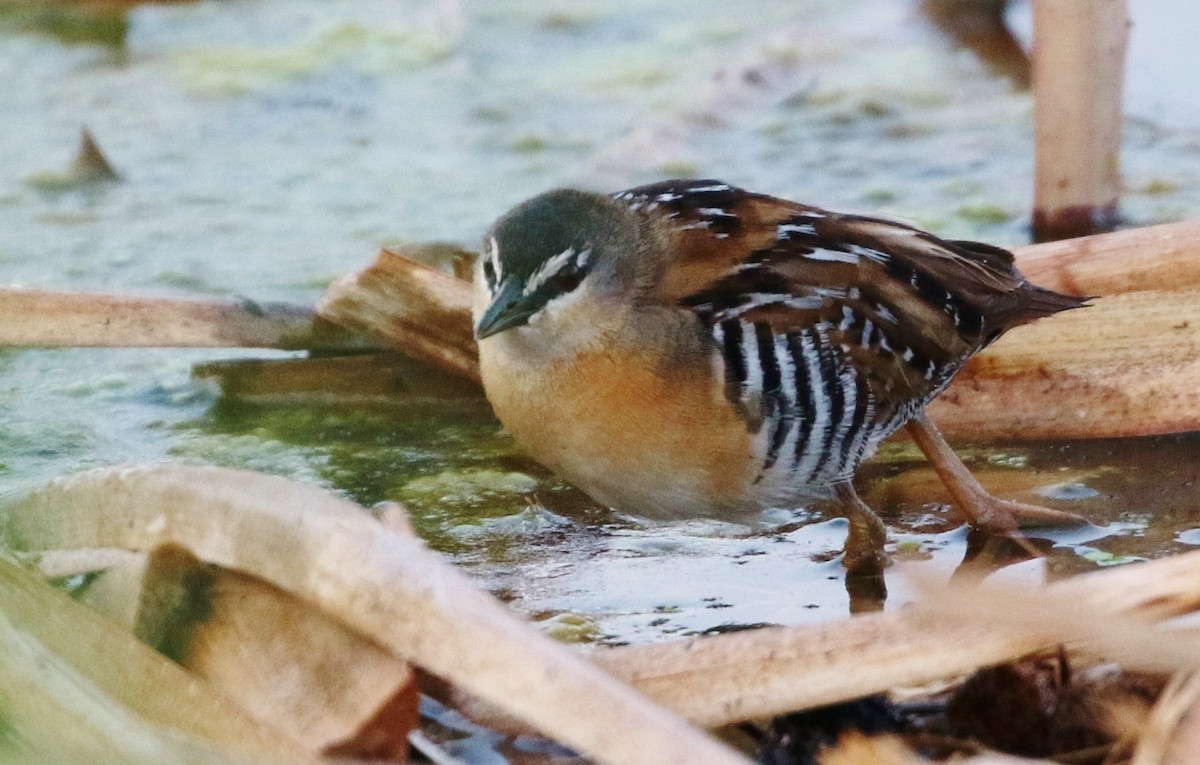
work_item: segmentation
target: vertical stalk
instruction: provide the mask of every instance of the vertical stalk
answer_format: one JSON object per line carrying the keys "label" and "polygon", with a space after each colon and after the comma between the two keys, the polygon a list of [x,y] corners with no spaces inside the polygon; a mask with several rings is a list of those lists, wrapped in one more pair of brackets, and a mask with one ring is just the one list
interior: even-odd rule
{"label": "vertical stalk", "polygon": [[1116,223],[1121,180],[1119,162],[1121,133],[1123,76],[1128,27],[1126,0],[1034,0],[1033,78],[1035,93],[1035,162],[1034,239],[1042,241],[1085,235],[1111,229]]}

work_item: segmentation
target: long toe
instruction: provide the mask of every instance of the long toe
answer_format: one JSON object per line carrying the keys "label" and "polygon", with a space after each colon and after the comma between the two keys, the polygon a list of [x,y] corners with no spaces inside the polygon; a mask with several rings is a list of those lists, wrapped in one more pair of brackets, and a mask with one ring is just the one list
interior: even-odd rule
{"label": "long toe", "polygon": [[1073,527],[1086,525],[1088,520],[1077,514],[999,498],[989,494],[985,494],[962,504],[972,506],[960,508],[975,526],[994,533],[1009,534],[1021,528]]}

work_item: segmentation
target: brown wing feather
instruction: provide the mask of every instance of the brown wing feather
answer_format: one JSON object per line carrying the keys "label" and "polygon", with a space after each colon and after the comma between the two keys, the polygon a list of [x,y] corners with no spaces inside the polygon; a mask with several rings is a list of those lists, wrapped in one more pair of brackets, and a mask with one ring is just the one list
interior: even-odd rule
{"label": "brown wing feather", "polygon": [[[718,320],[723,310],[780,325],[780,329],[802,328],[823,314],[839,314],[843,305],[879,315],[886,323],[915,328],[913,342],[934,353],[939,342],[952,354],[986,343],[1012,326],[1080,305],[1085,301],[1032,286],[1015,267],[1010,251],[977,242],[943,240],[909,225],[877,218],[837,213],[739,189],[713,180],[665,182],[632,190],[618,196],[660,220],[662,235],[671,238],[675,257],[660,281],[657,298],[668,304],[682,304],[712,311]],[[761,311],[744,310],[755,295],[766,294],[824,298],[820,309],[805,307],[787,309],[782,300],[764,303]]]}
{"label": "brown wing feather", "polygon": [[688,306],[710,327],[734,319],[754,325],[767,324],[776,335],[817,330],[853,364],[869,376],[881,399],[921,400],[936,392],[969,357],[1012,326],[1083,304],[1083,300],[1031,286],[1016,268],[1008,251],[980,243],[943,240],[906,224],[864,216],[841,214],[743,190],[717,181],[667,181],[617,195],[652,218],[674,258],[667,266],[655,298],[667,304]]}

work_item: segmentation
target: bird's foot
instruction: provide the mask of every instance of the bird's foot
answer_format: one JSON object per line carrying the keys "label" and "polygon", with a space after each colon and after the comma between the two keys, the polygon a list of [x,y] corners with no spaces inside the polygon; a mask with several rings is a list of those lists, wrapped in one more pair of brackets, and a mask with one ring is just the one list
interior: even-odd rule
{"label": "bird's foot", "polygon": [[908,424],[907,428],[914,441],[929,460],[931,465],[951,495],[955,508],[975,527],[988,532],[1009,537],[1033,555],[1040,555],[1020,533],[1019,528],[1058,526],[1077,526],[1086,524],[1088,520],[1076,514],[994,497],[983,488],[953,451],[924,412],[918,412]]}
{"label": "bird's foot", "polygon": [[881,519],[859,498],[851,485],[847,483],[834,488],[842,512],[849,522],[849,526],[843,554],[843,565],[849,572],[862,571],[877,571],[891,564],[884,549],[887,542],[887,529]]}
{"label": "bird's foot", "polygon": [[1003,535],[1010,535],[1023,528],[1072,527],[1088,524],[1088,520],[1077,514],[996,497],[986,492],[971,492],[969,496],[959,497],[956,506],[972,525],[985,531]]}
{"label": "bird's foot", "polygon": [[980,487],[976,490],[966,491],[956,497],[955,506],[974,528],[994,535],[1006,537],[1014,542],[1032,557],[1042,557],[1042,553],[1020,532],[1022,528],[1069,527],[1085,525],[1088,521],[1081,516],[1072,513],[995,497]]}
{"label": "bird's foot", "polygon": [[884,548],[887,541],[887,531],[881,520],[873,512],[868,516],[853,512],[847,514],[849,528],[844,548],[843,563],[844,567],[851,572],[866,569],[881,569],[891,564]]}

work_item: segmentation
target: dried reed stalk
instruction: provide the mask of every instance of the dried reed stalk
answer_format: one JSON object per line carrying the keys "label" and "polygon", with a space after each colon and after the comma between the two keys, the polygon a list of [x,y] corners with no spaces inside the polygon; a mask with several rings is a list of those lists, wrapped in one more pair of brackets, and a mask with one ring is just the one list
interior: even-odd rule
{"label": "dried reed stalk", "polygon": [[[886,735],[869,737],[861,733],[851,732],[843,735],[836,745],[820,751],[819,762],[823,765],[927,765],[938,761],[921,756],[909,748],[900,738]],[[1022,758],[994,752],[965,757],[954,757],[952,761],[957,765],[1049,765],[1047,760]]]}
{"label": "dried reed stalk", "polygon": [[319,320],[310,309],[281,305],[204,301],[0,288],[0,346],[51,347],[230,347],[329,350],[363,349],[370,345],[342,329]]}
{"label": "dried reed stalk", "polygon": [[254,721],[231,702],[117,626],[4,556],[0,556],[0,706],[7,729],[21,735],[46,762],[118,762],[140,765],[187,762],[199,765],[233,765],[237,763],[317,763],[316,759],[295,743]]}
{"label": "dried reed stalk", "polygon": [[1171,292],[1145,291],[1098,299],[1089,307],[1072,311],[1015,330],[969,363],[942,395],[929,406],[929,414],[948,438],[1021,440],[1122,437],[1200,430],[1200,290]]}
{"label": "dried reed stalk", "polygon": [[202,560],[255,576],[311,604],[381,646],[509,712],[539,730],[604,763],[746,764],[744,759],[525,624],[411,536],[385,528],[360,507],[312,486],[260,474],[216,468],[160,467],[92,471],[52,482],[9,509],[5,536],[11,547],[34,550],[112,547],[148,552],[170,544],[182,547]]}
{"label": "dried reed stalk", "polygon": [[1099,295],[1110,296],[1145,290],[1193,290],[1200,287],[1200,220],[1184,221],[1015,248],[1017,264],[1030,280],[1041,286],[1076,295]]}
{"label": "dried reed stalk", "polygon": [[1035,95],[1035,197],[1033,218],[1035,239],[1044,241],[1088,234],[1114,227],[1120,191],[1119,151],[1121,135],[1124,62],[1129,23],[1125,0],[1040,0],[1034,3],[1033,79]]}
{"label": "dried reed stalk", "polygon": [[1006,0],[922,0],[919,6],[924,16],[934,23],[942,33],[953,39],[957,46],[971,50],[992,73],[1005,76],[1018,88],[1023,90],[1029,87],[1031,79],[1031,68],[1029,57],[1005,21]]}
{"label": "dried reed stalk", "polygon": [[[1031,610],[1045,618],[1035,623],[1012,616],[1029,610],[1010,612],[974,592],[960,598],[982,604],[982,618],[949,618],[945,609],[920,608],[854,617],[848,621],[812,626],[768,628],[661,644],[615,648],[592,653],[593,661],[665,706],[702,725],[715,726],[835,703],[910,685],[921,685],[1046,649],[1077,633],[1066,633],[1043,604]],[[1189,611],[1200,603],[1200,552],[1080,576],[1045,588],[1046,598],[1091,610],[1090,623],[1102,623],[1111,614],[1133,614],[1123,617],[1141,625]],[[1145,632],[1131,635],[1141,645],[1153,644]]]}
{"label": "dried reed stalk", "polygon": [[[1194,762],[1198,751],[1195,747],[1200,742],[1196,738],[1197,717],[1200,703],[1200,674],[1193,671],[1176,674],[1164,690],[1154,707],[1135,749],[1129,765],[1172,765]],[[1175,741],[1181,737],[1185,741]]]}
{"label": "dried reed stalk", "polygon": [[193,366],[193,377],[215,381],[223,397],[242,401],[279,403],[290,401],[310,404],[322,401],[365,404],[399,404],[417,399],[480,401],[482,393],[478,385],[458,375],[449,374],[396,352],[352,355],[278,359],[237,359],[202,363]]}
{"label": "dried reed stalk", "polygon": [[[408,535],[387,530],[357,508],[317,489],[276,478],[213,468],[160,468],[91,472],[55,482],[12,508],[6,534],[12,544],[34,550],[109,547],[151,550],[168,543],[183,546],[203,559],[259,576],[313,604],[355,630],[455,683],[458,687],[607,762],[737,762],[640,698],[585,669],[558,647],[516,621]],[[771,628],[655,645],[601,650],[590,655],[595,664],[698,725],[714,726],[846,700],[900,686],[924,684],[1044,649],[1065,640],[1085,640],[1136,665],[1160,669],[1196,666],[1195,633],[1165,633],[1156,622],[1193,610],[1200,601],[1200,552],[1080,576],[1027,594],[983,590],[926,600],[929,605],[816,626]]]}
{"label": "dried reed stalk", "polygon": [[335,749],[345,753],[361,742],[370,755],[404,762],[407,751],[407,733],[417,726],[418,694],[410,665],[301,601],[257,579],[203,563],[177,547],[165,547],[148,554],[126,553],[131,558],[94,576],[79,597],[80,602],[105,615],[149,646],[168,647],[172,658],[222,696],[263,724],[314,755]]}

